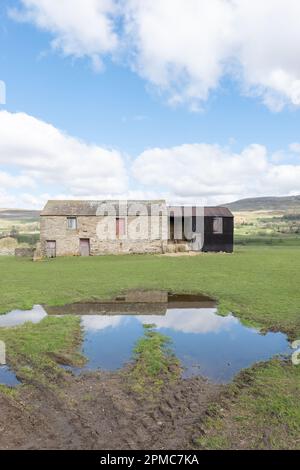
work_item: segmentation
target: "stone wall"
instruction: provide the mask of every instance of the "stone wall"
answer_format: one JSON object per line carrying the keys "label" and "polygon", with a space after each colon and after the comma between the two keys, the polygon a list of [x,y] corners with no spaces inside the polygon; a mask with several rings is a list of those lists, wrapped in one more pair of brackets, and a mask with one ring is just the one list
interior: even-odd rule
{"label": "stone wall", "polygon": [[160,253],[165,252],[167,246],[168,230],[168,219],[167,215],[153,216],[140,215],[138,216],[129,216],[125,217],[125,235],[116,237],[116,223],[114,217],[104,216],[77,216],[77,229],[69,229],[67,225],[67,218],[63,216],[41,216],[41,253],[46,257],[46,249],[47,241],[56,241],[56,256],[72,256],[80,255],[80,239],[90,239],[90,255],[99,255],[113,253]]}
{"label": "stone wall", "polygon": [[13,256],[15,252],[15,250],[18,246],[18,244],[17,240],[11,237],[0,238],[0,256]]}
{"label": "stone wall", "polygon": [[35,248],[16,248],[15,251],[15,256],[18,257],[26,257],[33,258],[35,252]]}

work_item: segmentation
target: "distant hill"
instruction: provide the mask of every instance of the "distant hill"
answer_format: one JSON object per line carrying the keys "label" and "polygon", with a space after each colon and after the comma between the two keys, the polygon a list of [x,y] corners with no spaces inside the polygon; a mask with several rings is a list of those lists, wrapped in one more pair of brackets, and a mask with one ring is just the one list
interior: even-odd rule
{"label": "distant hill", "polygon": [[277,197],[267,197],[249,198],[240,200],[230,203],[224,206],[233,211],[247,211],[270,210],[298,210],[300,213],[300,195],[295,196]]}
{"label": "distant hill", "polygon": [[40,211],[36,210],[32,210],[12,209],[0,209],[0,219],[4,219],[14,221],[20,221],[18,220],[27,221],[38,221],[39,217]]}
{"label": "distant hill", "polygon": [[[233,211],[242,211],[277,210],[281,211],[288,210],[297,210],[300,214],[300,195],[295,196],[275,197],[262,197],[241,199],[227,204],[223,204],[223,206],[228,208]],[[14,221],[14,220],[33,221],[39,221],[40,210],[6,209],[0,209],[0,219],[4,219]]]}

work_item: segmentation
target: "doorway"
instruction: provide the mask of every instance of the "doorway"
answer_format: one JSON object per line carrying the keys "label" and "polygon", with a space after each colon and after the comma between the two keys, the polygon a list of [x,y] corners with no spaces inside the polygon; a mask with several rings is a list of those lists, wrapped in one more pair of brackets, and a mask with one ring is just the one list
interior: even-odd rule
{"label": "doorway", "polygon": [[90,240],[88,239],[80,239],[80,256],[90,256]]}
{"label": "doorway", "polygon": [[49,258],[55,258],[56,256],[56,241],[51,240],[46,242],[46,256]]}

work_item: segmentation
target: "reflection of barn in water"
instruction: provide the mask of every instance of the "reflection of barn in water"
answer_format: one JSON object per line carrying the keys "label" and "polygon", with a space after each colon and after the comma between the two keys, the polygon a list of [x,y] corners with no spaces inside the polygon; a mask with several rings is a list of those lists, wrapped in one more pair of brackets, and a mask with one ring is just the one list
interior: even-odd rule
{"label": "reflection of barn in water", "polygon": [[48,315],[140,315],[165,315],[167,310],[176,309],[212,308],[216,305],[215,301],[206,296],[198,295],[184,295],[170,294],[160,291],[129,291],[129,292],[112,300],[105,300],[101,302],[80,302],[71,304],[64,306],[53,306],[55,307],[43,306]]}

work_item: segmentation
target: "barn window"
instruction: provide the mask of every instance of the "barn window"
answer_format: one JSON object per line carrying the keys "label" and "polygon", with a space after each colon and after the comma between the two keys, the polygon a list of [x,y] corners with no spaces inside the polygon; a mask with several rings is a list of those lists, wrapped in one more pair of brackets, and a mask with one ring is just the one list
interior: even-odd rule
{"label": "barn window", "polygon": [[116,221],[116,236],[119,237],[124,236],[125,234],[125,218],[117,218]]}
{"label": "barn window", "polygon": [[221,217],[214,217],[213,222],[213,233],[216,234],[222,234],[223,232],[223,218]]}
{"label": "barn window", "polygon": [[67,225],[68,229],[72,230],[76,230],[77,228],[77,218],[75,217],[67,217]]}

